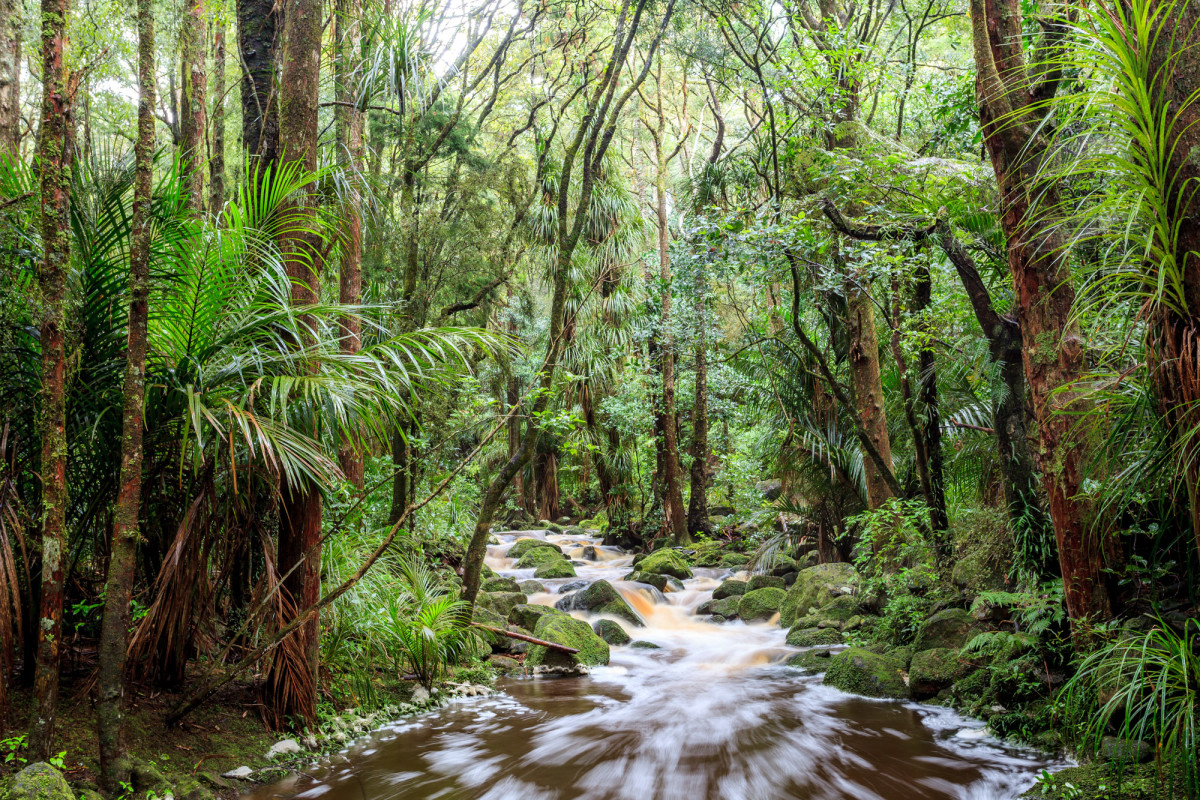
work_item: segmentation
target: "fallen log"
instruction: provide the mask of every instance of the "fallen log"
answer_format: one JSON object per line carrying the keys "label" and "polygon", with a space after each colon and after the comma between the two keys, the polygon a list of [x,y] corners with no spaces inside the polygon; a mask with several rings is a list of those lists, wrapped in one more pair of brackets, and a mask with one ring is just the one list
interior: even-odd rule
{"label": "fallen log", "polygon": [[580,652],[579,649],[569,647],[565,645],[502,629],[497,628],[479,623],[472,623],[472,626],[496,634],[538,645],[569,654],[576,654]]}

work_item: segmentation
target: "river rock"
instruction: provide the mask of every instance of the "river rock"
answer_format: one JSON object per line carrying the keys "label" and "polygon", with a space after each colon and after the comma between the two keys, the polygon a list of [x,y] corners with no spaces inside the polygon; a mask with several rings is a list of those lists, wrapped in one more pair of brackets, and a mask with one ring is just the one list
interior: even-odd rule
{"label": "river rock", "polygon": [[243,765],[223,773],[221,777],[231,779],[245,780],[250,778],[253,774],[253,770],[248,766]]}
{"label": "river rock", "polygon": [[682,580],[693,577],[692,570],[688,566],[682,554],[677,550],[665,548],[651,553],[636,564],[639,572],[664,575]]}
{"label": "river rock", "polygon": [[507,557],[517,560],[532,550],[540,548],[549,548],[561,553],[561,548],[558,544],[537,538],[520,538],[507,550]]}
{"label": "river rock", "polygon": [[838,645],[843,643],[843,635],[835,628],[818,628],[814,627],[804,628],[797,626],[789,630],[786,641],[787,645],[795,647],[808,647]]}
{"label": "river rock", "polygon": [[520,661],[510,657],[502,655],[493,655],[489,660],[489,664],[501,675],[506,676],[520,674],[524,673],[524,668]]}
{"label": "river rock", "polygon": [[787,662],[788,666],[801,670],[807,674],[825,673],[830,666],[832,652],[828,649],[813,649],[793,655]]}
{"label": "river rock", "polygon": [[25,767],[16,774],[8,785],[6,792],[0,792],[0,796],[5,796],[6,800],[75,800],[75,795],[61,772],[46,762],[36,762]]}
{"label": "river rock", "polygon": [[913,646],[916,652],[938,648],[960,649],[979,631],[978,622],[964,609],[952,608],[937,612],[927,619],[918,634]]}
{"label": "river rock", "polygon": [[661,646],[655,643],[643,640],[634,640],[629,647],[639,649],[661,649]]}
{"label": "river rock", "polygon": [[665,592],[668,585],[668,576],[652,573],[647,573],[636,571],[630,573],[623,577],[624,581],[637,582],[653,586],[661,592]]}
{"label": "river rock", "polygon": [[909,686],[912,696],[916,699],[925,699],[933,697],[966,675],[970,668],[970,663],[959,658],[957,649],[935,648],[916,653],[912,658],[909,670]]}
{"label": "river rock", "polygon": [[1139,740],[1128,740],[1112,736],[1105,736],[1101,741],[1099,756],[1105,761],[1121,764],[1140,763],[1146,763],[1154,757],[1154,747],[1147,742]]}
{"label": "river rock", "polygon": [[611,646],[622,646],[630,643],[631,639],[629,635],[616,621],[607,619],[602,619],[592,624],[593,631]]}
{"label": "river rock", "polygon": [[540,579],[555,579],[576,577],[575,567],[569,562],[560,558],[560,560],[552,560],[538,566],[534,573],[534,577]]}
{"label": "river rock", "polygon": [[557,589],[557,594],[567,594],[575,592],[585,588],[590,584],[587,580],[570,581]]}
{"label": "river rock", "polygon": [[770,570],[771,575],[783,578],[787,575],[799,571],[800,567],[797,560],[781,555],[776,557]]}
{"label": "river rock", "polygon": [[486,580],[481,587],[481,591],[492,592],[523,592],[517,581],[511,578],[505,577],[496,577]]}
{"label": "river rock", "polygon": [[733,596],[740,596],[745,594],[748,589],[748,585],[746,581],[730,579],[721,583],[714,591],[712,596],[714,600],[718,600]]}
{"label": "river rock", "polygon": [[267,759],[272,759],[290,755],[295,755],[304,751],[299,743],[294,739],[288,738],[275,743],[271,746],[266,755]]}
{"label": "river rock", "polygon": [[780,624],[789,627],[811,610],[822,607],[835,598],[844,595],[856,593],[862,579],[852,565],[845,563],[829,563],[806,568],[797,573],[796,581],[788,591],[786,598],[780,609]]}
{"label": "river rock", "polygon": [[520,591],[527,595],[547,592],[546,587],[540,583],[534,580],[527,580],[519,582],[518,586]]}
{"label": "river rock", "polygon": [[503,615],[491,608],[487,608],[478,603],[473,610],[473,621],[481,624],[503,629],[507,624],[507,618]]}
{"label": "river rock", "polygon": [[748,580],[746,588],[746,592],[752,592],[764,588],[772,588],[785,589],[785,584],[783,578],[771,575],[754,575]]}
{"label": "river rock", "polygon": [[519,592],[480,592],[477,596],[476,605],[496,612],[506,619],[514,607],[526,603],[526,594]]}
{"label": "river rock", "polygon": [[750,591],[741,597],[738,607],[738,616],[743,620],[747,621],[768,620],[778,612],[787,595],[782,588],[769,587]]}
{"label": "river rock", "polygon": [[562,614],[557,609],[548,606],[533,604],[521,604],[513,607],[508,616],[509,622],[527,630],[534,630],[541,617],[548,614]]}
{"label": "river rock", "polygon": [[[489,634],[494,640],[491,646],[491,653],[503,655],[518,655],[526,653],[529,646],[528,642],[499,634]],[[501,624],[499,629],[528,636],[532,634],[528,630],[516,625],[508,624]]]}
{"label": "river rock", "polygon": [[721,558],[720,567],[733,568],[743,566],[750,561],[750,557],[742,553],[725,553]]}
{"label": "river rock", "polygon": [[607,614],[619,617],[638,627],[644,626],[644,622],[617,590],[607,580],[599,580],[591,584],[585,589],[563,598],[556,603],[556,608],[563,611],[582,610],[597,614]]}
{"label": "river rock", "polygon": [[809,612],[796,624],[802,624],[806,627],[833,628],[842,631],[849,630],[852,622],[856,618],[861,618],[861,611],[857,598],[849,595],[844,595],[834,599],[820,608]]}
{"label": "river rock", "polygon": [[738,594],[718,600],[709,600],[698,607],[696,611],[697,615],[710,615],[723,617],[722,621],[738,617],[739,606],[743,596]]}
{"label": "river rock", "polygon": [[554,561],[566,561],[565,557],[558,548],[537,547],[527,551],[517,559],[514,566],[519,569],[524,569],[535,568]]}
{"label": "river rock", "polygon": [[822,683],[846,692],[871,697],[905,699],[910,694],[901,673],[902,669],[899,663],[886,656],[860,648],[850,648],[832,657]]}
{"label": "river rock", "polygon": [[610,655],[608,643],[598,636],[586,622],[563,614],[546,614],[539,619],[534,630],[534,637],[579,649],[579,653],[571,654],[539,645],[532,645],[529,649],[526,661],[527,666],[542,666],[573,670],[582,667],[608,664]]}

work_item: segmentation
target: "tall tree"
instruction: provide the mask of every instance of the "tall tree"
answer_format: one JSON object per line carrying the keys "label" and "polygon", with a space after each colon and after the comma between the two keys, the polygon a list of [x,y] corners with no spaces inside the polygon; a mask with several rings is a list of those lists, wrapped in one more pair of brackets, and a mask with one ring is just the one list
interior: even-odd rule
{"label": "tall tree", "polygon": [[181,28],[180,66],[181,70],[180,139],[180,152],[186,164],[185,173],[187,177],[190,207],[195,213],[204,209],[205,140],[207,117],[207,72],[206,68],[207,42],[204,0],[187,0]]}
{"label": "tall tree", "polygon": [[23,2],[19,0],[1,0],[0,5],[0,149],[14,155],[18,153],[21,138],[20,87],[22,60],[21,38]]}
{"label": "tall tree", "polygon": [[64,320],[66,287],[71,255],[70,202],[71,159],[74,150],[72,108],[76,85],[68,66],[68,24],[71,11],[71,0],[42,0],[42,115],[38,146],[42,251],[39,275],[42,378],[39,423],[41,439],[41,491],[42,575],[35,678],[36,714],[29,741],[35,757],[46,759],[52,754],[53,738],[57,716],[66,548],[67,462],[66,417],[66,362]]}
{"label": "tall tree", "polygon": [[223,207],[225,200],[225,157],[226,135],[225,97],[226,67],[226,24],[224,19],[218,19],[214,25],[213,52],[212,110],[211,119],[211,153],[209,162],[210,180],[210,210],[215,214]]}
{"label": "tall tree", "polygon": [[138,39],[138,82],[139,88],[129,284],[129,303],[119,486],[112,532],[101,634],[98,650],[97,705],[97,728],[102,781],[107,791],[118,792],[129,779],[131,766],[127,756],[123,717],[130,610],[140,536],[139,531],[143,461],[143,440],[150,272],[152,181],[155,128],[154,110],[156,89],[153,0],[138,0],[137,15]]}
{"label": "tall tree", "polygon": [[282,5],[272,0],[237,0],[238,47],[242,70],[241,96],[242,124],[242,146],[254,159],[265,165],[274,164],[278,149],[278,98],[275,91],[278,41]]}

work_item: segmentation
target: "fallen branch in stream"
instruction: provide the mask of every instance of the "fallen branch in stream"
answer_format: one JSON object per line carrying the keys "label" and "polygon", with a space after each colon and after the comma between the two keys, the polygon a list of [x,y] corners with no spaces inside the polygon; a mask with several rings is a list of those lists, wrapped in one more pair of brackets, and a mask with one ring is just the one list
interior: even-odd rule
{"label": "fallen branch in stream", "polygon": [[580,652],[578,649],[557,643],[514,632],[501,629],[479,623],[472,623],[472,626],[491,633],[496,634],[538,645],[551,649],[570,654],[576,654]]}

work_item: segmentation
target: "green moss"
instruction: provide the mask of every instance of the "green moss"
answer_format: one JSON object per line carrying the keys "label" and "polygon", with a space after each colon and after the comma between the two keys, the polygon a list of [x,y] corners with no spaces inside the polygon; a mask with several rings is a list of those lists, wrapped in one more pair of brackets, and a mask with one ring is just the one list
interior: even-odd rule
{"label": "green moss", "polygon": [[492,592],[522,592],[521,588],[517,581],[511,578],[501,577],[495,577],[485,581],[481,587],[481,591]]}
{"label": "green moss", "polygon": [[508,558],[518,559],[525,555],[531,551],[540,548],[549,548],[561,554],[561,547],[557,544],[543,540],[534,538],[520,538],[511,546],[507,552]]}
{"label": "green moss", "polygon": [[565,556],[557,549],[545,547],[536,547],[525,552],[513,565],[517,568],[522,569],[535,568],[547,563],[554,561],[566,561]]}
{"label": "green moss", "polygon": [[526,662],[528,666],[544,666],[572,667],[580,665],[591,666],[608,664],[610,655],[608,643],[599,637],[586,622],[563,614],[544,614],[537,622],[534,632],[534,637],[579,649],[577,654],[568,654],[539,645],[532,645],[529,649]]}
{"label": "green moss", "polygon": [[933,697],[964,676],[971,668],[969,662],[959,658],[957,650],[946,648],[936,648],[920,652],[913,656],[909,670],[909,686],[914,697],[918,699]]}
{"label": "green moss", "polygon": [[591,584],[582,590],[576,595],[574,605],[597,614],[607,614],[619,617],[639,628],[645,624],[640,617],[632,608],[620,593],[607,580],[599,580]]}
{"label": "green moss", "polygon": [[1037,785],[1025,792],[1021,797],[1039,800],[1181,800],[1186,794],[1181,787],[1173,787],[1160,778],[1158,767],[1153,764],[1128,767],[1121,772],[1105,764],[1093,764],[1084,766],[1068,768],[1052,774],[1043,774]]}
{"label": "green moss", "polygon": [[860,648],[850,648],[833,657],[824,678],[823,683],[849,693],[871,697],[903,699],[908,697],[908,689],[903,680],[900,664],[889,657]]}
{"label": "green moss", "polygon": [[515,606],[525,603],[527,596],[519,592],[499,592],[495,593],[481,592],[477,595],[476,605],[494,611],[506,619]]}
{"label": "green moss", "polygon": [[632,639],[616,620],[602,619],[592,624],[593,631],[611,646],[620,646],[628,644]]}
{"label": "green moss", "polygon": [[564,614],[559,610],[549,606],[530,604],[521,604],[514,607],[508,615],[508,621],[527,630],[534,630],[541,617],[548,614]]}
{"label": "green moss", "polygon": [[784,580],[781,576],[767,575],[754,575],[749,580],[745,591],[750,592],[763,588],[772,588],[785,589],[785,584]]}
{"label": "green moss", "polygon": [[638,572],[659,574],[677,578],[681,580],[693,577],[692,570],[688,566],[681,553],[673,549],[665,548],[652,552],[637,563]]}
{"label": "green moss", "polygon": [[739,553],[725,553],[720,560],[720,567],[731,568],[743,566],[749,562],[749,556]]}
{"label": "green moss", "polygon": [[827,671],[831,663],[831,651],[827,649],[821,650],[811,650],[793,655],[787,662],[788,666],[799,669],[808,674],[823,673]]}
{"label": "green moss", "polygon": [[555,560],[549,561],[538,566],[534,573],[534,577],[540,579],[551,579],[576,577],[576,573],[573,565],[569,562],[560,558],[559,560]]}
{"label": "green moss", "polygon": [[769,619],[775,615],[784,601],[786,594],[782,588],[761,588],[753,591],[749,591],[742,597],[738,606],[738,616],[745,621],[764,620]]}
{"label": "green moss", "polygon": [[786,644],[795,647],[807,647],[835,645],[843,643],[843,636],[836,628],[819,629],[814,627],[810,628],[793,627],[787,635]]}
{"label": "green moss", "polygon": [[636,571],[624,576],[623,580],[633,582],[642,583],[653,586],[660,591],[665,591],[668,584],[668,576],[651,573],[647,573]]}
{"label": "green moss", "polygon": [[974,636],[978,629],[978,624],[966,610],[953,608],[939,611],[926,620],[917,636],[914,647],[917,652],[937,648],[961,648]]}
{"label": "green moss", "polygon": [[745,581],[731,579],[725,581],[719,585],[712,595],[713,599],[723,599],[727,597],[744,595],[748,589],[748,583]]}
{"label": "green moss", "polygon": [[6,800],[75,800],[74,794],[60,771],[44,762],[37,762],[26,767],[16,774],[7,788]]}
{"label": "green moss", "polygon": [[852,565],[843,563],[832,563],[819,565],[801,570],[780,608],[780,624],[789,627],[810,611],[825,605],[837,596],[852,593],[860,585],[860,577]]}
{"label": "green moss", "polygon": [[742,598],[740,595],[735,595],[717,600],[711,600],[703,604],[698,608],[696,613],[702,615],[709,615],[720,616],[726,619],[736,618],[739,613],[739,608]]}

